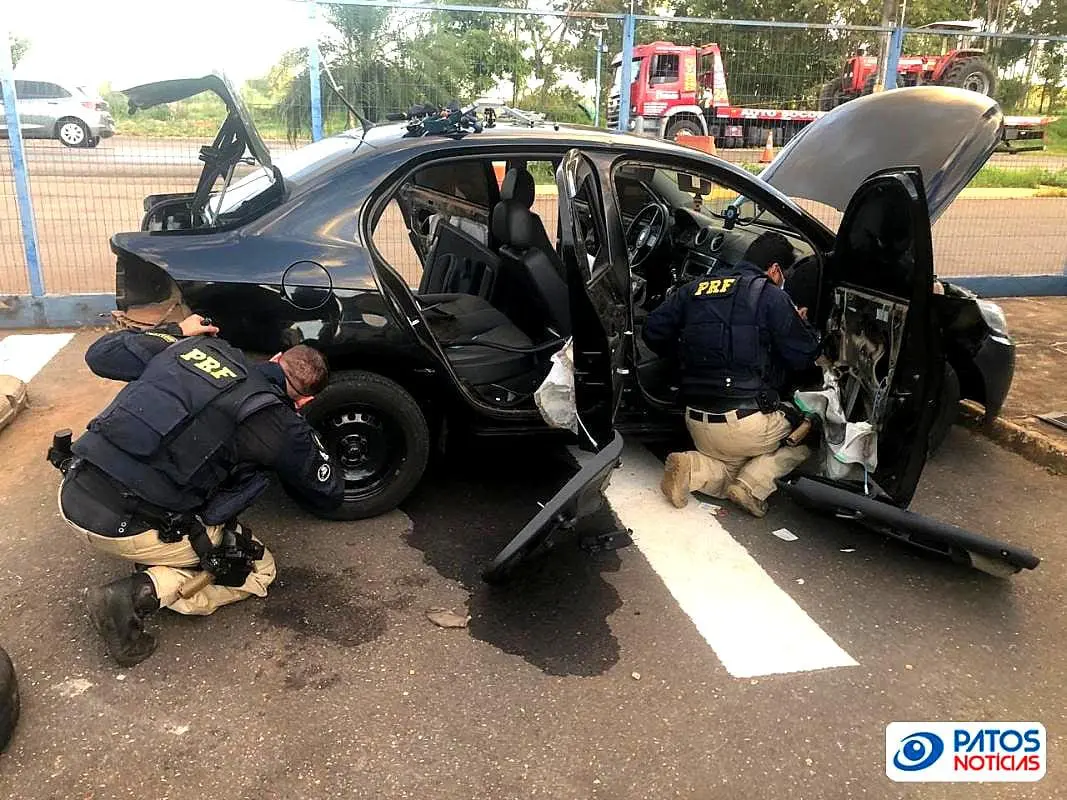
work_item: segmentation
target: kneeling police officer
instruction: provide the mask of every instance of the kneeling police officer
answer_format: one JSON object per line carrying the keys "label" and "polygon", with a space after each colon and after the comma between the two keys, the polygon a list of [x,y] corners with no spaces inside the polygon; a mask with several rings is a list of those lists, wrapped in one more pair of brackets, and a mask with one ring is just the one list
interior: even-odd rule
{"label": "kneeling police officer", "polygon": [[161,606],[188,615],[204,615],[251,596],[264,597],[276,574],[274,558],[236,519],[268,485],[270,470],[312,511],[333,509],[343,501],[343,479],[312,428],[297,411],[328,383],[328,368],[321,353],[303,344],[276,355],[269,362],[252,365],[238,349],[217,338],[218,328],[195,314],[182,322],[142,331],[125,330],[107,334],[88,349],[85,360],[96,375],[128,383],[68,449],[55,442],[48,458],[65,472],[59,496],[60,512],[69,525],[99,551],[136,563],[136,572],[87,592],[88,612],[112,657],[124,667],[141,662],[156,649],[155,637],[144,630],[144,620]]}
{"label": "kneeling police officer", "polygon": [[810,454],[809,448],[788,440],[800,419],[792,419],[779,396],[790,370],[802,370],[813,365],[821,347],[817,333],[806,321],[806,309],[798,309],[783,289],[786,271],[795,261],[791,243],[778,232],[766,232],[752,242],[740,263],[732,268],[684,285],[649,315],[643,333],[644,341],[661,356],[676,351],[680,359],[682,397],[686,404],[686,424],[697,450],[668,455],[661,490],[676,508],[685,506],[693,489],[718,498],[727,498],[756,517],[765,516],[768,498],[776,489],[775,480],[795,470]]}

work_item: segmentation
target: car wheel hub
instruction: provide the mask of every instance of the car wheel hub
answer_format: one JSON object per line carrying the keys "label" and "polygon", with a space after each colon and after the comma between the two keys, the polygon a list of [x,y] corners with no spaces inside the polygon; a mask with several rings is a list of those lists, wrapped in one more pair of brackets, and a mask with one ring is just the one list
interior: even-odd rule
{"label": "car wheel hub", "polygon": [[60,135],[64,141],[73,144],[78,144],[82,142],[84,138],[82,128],[78,125],[74,123],[65,123],[60,130]]}
{"label": "car wheel hub", "polygon": [[366,461],[367,457],[368,443],[366,437],[361,434],[351,434],[343,438],[341,442],[341,460],[343,465],[347,468],[355,468],[360,466]]}
{"label": "car wheel hub", "polygon": [[342,413],[329,420],[327,434],[332,450],[337,455],[346,483],[346,494],[361,495],[377,491],[387,480],[393,464],[403,453],[403,443],[389,425],[388,420],[374,412],[353,409]]}

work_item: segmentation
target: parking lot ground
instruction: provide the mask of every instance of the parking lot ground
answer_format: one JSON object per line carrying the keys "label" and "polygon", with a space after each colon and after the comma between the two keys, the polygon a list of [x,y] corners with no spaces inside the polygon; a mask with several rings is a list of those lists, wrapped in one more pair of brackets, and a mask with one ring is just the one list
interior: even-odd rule
{"label": "parking lot ground", "polygon": [[1038,415],[1060,412],[1067,415],[1067,297],[1045,297],[1041,298],[1007,298],[997,301],[1003,308],[1017,348],[1017,357],[1013,384],[1002,413],[1004,418],[1048,438],[1060,450],[1067,454],[1067,432],[1038,419]]}
{"label": "parking lot ground", "polygon": [[[740,678],[734,675],[693,620],[748,612],[721,595],[715,607],[682,610],[657,559],[640,548],[680,519],[665,502],[643,508],[635,547],[591,557],[567,542],[522,572],[510,586],[489,589],[479,571],[573,469],[565,450],[472,445],[438,464],[402,509],[369,521],[337,524],[304,516],[280,491],[263,498],[246,520],[279,559],[279,577],[266,600],[250,600],[201,619],[158,614],[159,651],[141,665],[124,671],[106,659],[81,607],[81,590],[121,574],[124,567],[82,548],[56,514],[57,474],[43,459],[52,430],[81,428],[118,388],[89,374],[82,357],[95,334],[79,333],[30,381],[30,406],[0,436],[0,641],[15,661],[23,689],[23,717],[9,752],[0,757],[0,797],[16,800],[214,796],[236,798],[756,798],[1053,798],[1067,796],[1067,689],[1061,663],[1067,624],[1063,598],[1067,496],[1060,478],[957,427],[927,469],[915,506],[928,514],[1030,547],[1045,559],[1037,570],[1002,580],[942,562],[838,521],[809,515],[776,496],[767,519],[708,515],[709,536],[726,537],[856,665]],[[1042,782],[1029,784],[895,784],[884,776],[885,724],[896,720],[984,720],[1042,721],[1048,730],[1049,770]],[[438,629],[424,615],[435,606],[472,615],[468,628]],[[593,531],[616,526],[609,506],[591,522]],[[798,538],[787,542],[770,534],[786,527]]]}

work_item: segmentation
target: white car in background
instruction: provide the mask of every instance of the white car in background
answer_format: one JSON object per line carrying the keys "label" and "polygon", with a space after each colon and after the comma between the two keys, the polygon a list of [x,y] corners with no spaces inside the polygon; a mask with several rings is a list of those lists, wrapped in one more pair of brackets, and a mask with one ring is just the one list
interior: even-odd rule
{"label": "white car in background", "polygon": [[[55,138],[68,147],[96,147],[101,139],[113,136],[115,132],[115,122],[108,103],[94,92],[72,83],[28,79],[18,76],[15,80],[15,92],[22,136],[26,138]],[[5,107],[0,103],[0,137],[7,138],[8,130]],[[3,89],[0,85],[0,101],[3,96]]]}

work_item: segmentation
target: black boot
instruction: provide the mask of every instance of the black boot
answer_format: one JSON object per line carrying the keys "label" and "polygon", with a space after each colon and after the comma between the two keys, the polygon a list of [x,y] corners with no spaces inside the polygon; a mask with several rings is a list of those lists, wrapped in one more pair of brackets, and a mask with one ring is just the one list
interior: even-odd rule
{"label": "black boot", "polygon": [[146,573],[138,572],[131,575],[111,582],[102,587],[94,587],[87,592],[86,602],[89,615],[98,632],[104,640],[108,652],[121,666],[130,667],[148,658],[154,651],[156,646],[155,637],[144,631],[143,620],[160,607],[152,580]]}

